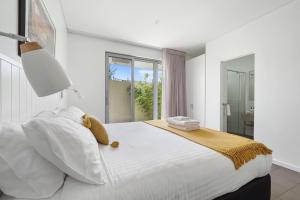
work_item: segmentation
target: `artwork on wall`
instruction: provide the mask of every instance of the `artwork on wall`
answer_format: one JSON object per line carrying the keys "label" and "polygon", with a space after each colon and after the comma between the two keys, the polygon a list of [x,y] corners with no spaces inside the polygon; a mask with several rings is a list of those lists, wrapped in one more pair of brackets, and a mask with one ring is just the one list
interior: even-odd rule
{"label": "artwork on wall", "polygon": [[[19,0],[19,35],[27,36],[32,41],[36,41],[53,56],[55,55],[56,31],[45,6],[43,0]],[[20,49],[19,54],[20,56]]]}

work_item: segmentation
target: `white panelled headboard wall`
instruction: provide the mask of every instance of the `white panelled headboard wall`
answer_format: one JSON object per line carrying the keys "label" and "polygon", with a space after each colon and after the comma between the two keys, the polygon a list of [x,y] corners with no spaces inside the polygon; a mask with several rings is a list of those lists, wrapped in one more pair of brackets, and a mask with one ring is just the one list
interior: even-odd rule
{"label": "white panelled headboard wall", "polygon": [[59,93],[45,97],[38,97],[32,89],[31,86],[27,80],[23,70],[21,64],[6,56],[0,53],[0,121],[4,121],[23,122],[39,112],[43,110],[50,110],[55,108],[61,105],[61,99]]}

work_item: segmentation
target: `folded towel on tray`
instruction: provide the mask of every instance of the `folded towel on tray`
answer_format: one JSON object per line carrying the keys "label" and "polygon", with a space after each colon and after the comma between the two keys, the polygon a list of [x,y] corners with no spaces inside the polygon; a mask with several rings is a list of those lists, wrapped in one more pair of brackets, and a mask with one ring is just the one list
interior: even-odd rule
{"label": "folded towel on tray", "polygon": [[176,116],[174,117],[170,117],[173,119],[179,121],[186,121],[191,119],[189,117],[181,116]]}
{"label": "folded towel on tray", "polygon": [[168,126],[174,128],[185,131],[191,131],[200,129],[199,125],[193,126],[187,126],[189,127],[185,126],[175,125],[168,123]]}
{"label": "folded towel on tray", "polygon": [[169,124],[183,126],[188,126],[186,127],[193,126],[199,126],[200,122],[196,120],[191,119],[187,117],[179,116],[175,117],[170,117],[166,119],[166,120]]}

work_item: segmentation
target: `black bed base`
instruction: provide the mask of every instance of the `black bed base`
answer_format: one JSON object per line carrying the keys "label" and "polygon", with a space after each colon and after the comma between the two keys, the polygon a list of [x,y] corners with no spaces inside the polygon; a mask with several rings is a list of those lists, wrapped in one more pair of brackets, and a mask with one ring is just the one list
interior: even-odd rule
{"label": "black bed base", "polygon": [[269,174],[263,177],[255,179],[243,186],[235,192],[229,193],[215,199],[216,200],[270,200],[271,190],[271,178]]}

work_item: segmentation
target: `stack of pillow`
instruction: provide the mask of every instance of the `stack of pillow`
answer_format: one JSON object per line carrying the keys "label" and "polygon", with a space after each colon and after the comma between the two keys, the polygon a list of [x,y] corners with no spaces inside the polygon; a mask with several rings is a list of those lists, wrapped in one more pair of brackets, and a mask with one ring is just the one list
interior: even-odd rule
{"label": "stack of pillow", "polygon": [[[63,108],[59,112],[51,111],[45,111],[39,114],[29,121],[21,126],[17,124],[7,123],[1,123],[0,128],[0,189],[4,194],[19,198],[41,199],[50,197],[63,185],[65,176],[66,175],[83,182],[91,184],[104,184],[103,173],[103,168],[97,141],[91,131],[92,126],[88,128],[84,126],[83,119],[84,113],[79,109],[75,107]],[[103,135],[97,138],[101,143],[108,144],[108,137],[104,129]],[[96,122],[91,116],[89,120],[92,118],[94,123],[98,123],[98,126],[102,126],[100,122]]]}
{"label": "stack of pillow", "polygon": [[196,130],[200,128],[200,122],[196,120],[192,119],[188,117],[181,116],[178,116],[174,117],[170,117],[166,119],[167,122],[170,127],[185,131],[191,131]]}

